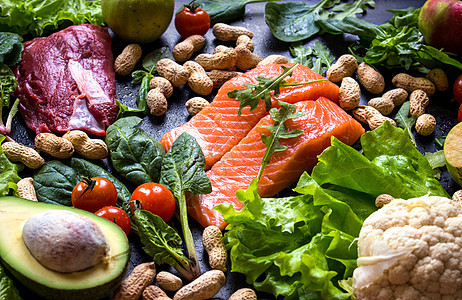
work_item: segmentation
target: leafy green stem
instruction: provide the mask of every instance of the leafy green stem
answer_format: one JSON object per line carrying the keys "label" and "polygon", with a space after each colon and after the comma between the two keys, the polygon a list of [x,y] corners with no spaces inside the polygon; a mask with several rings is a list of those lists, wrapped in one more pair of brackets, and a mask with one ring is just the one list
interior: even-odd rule
{"label": "leafy green stem", "polygon": [[306,82],[284,82],[280,83],[279,87],[285,87],[294,86],[305,85],[314,83],[327,81],[327,79],[317,79],[319,80],[314,80]]}
{"label": "leafy green stem", "polygon": [[184,192],[181,197],[178,201],[180,208],[180,221],[183,231],[183,235],[185,244],[188,251],[189,262],[193,278],[195,278],[201,275],[201,272],[197,257],[193,238],[190,229],[188,219],[187,208],[187,204]]}
{"label": "leafy green stem", "polygon": [[264,155],[262,159],[262,163],[258,174],[257,179],[259,181],[265,168],[269,163],[273,154],[276,152],[283,151],[287,149],[287,147],[279,143],[281,138],[285,139],[297,137],[303,133],[303,131],[298,129],[294,130],[288,131],[286,126],[285,121],[303,116],[303,113],[299,112],[295,113],[294,112],[296,106],[285,102],[279,101],[280,109],[272,108],[270,111],[270,117],[274,120],[275,124],[268,126],[260,126],[267,129],[271,132],[269,136],[264,134],[260,137],[267,148]]}

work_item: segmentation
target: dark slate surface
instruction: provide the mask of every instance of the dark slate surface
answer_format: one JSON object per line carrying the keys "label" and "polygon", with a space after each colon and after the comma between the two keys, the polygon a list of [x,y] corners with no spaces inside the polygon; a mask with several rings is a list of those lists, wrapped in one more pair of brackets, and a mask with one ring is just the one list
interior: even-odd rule
{"label": "dark slate surface", "polygon": [[[247,5],[245,16],[230,23],[232,25],[243,26],[248,28],[254,32],[255,53],[264,57],[270,54],[282,54],[291,57],[287,43],[282,42],[273,37],[264,20],[264,2]],[[186,87],[174,88],[173,96],[169,100],[169,107],[165,116],[159,117],[145,117],[141,127],[158,140],[162,137],[165,132],[188,121],[189,117],[184,105],[187,100],[196,95]],[[457,105],[451,101],[452,92],[434,95],[427,110],[437,118],[437,127],[435,133],[428,137],[416,137],[419,150],[424,153],[437,151],[434,142],[434,137],[445,137],[448,132],[457,122]],[[370,9],[363,19],[377,24],[381,24],[389,20],[393,15],[387,9],[403,9],[411,6],[416,7],[422,6],[425,1],[411,0],[381,0],[376,2],[376,9]],[[130,84],[131,76],[117,76],[117,97],[123,103],[134,108],[138,86]],[[143,46],[144,55],[162,46],[168,46],[172,49],[175,44],[181,40],[172,22],[166,32],[158,41]],[[244,277],[240,274],[228,272],[226,284],[214,299],[226,299],[238,288],[247,287]],[[351,36],[327,36],[318,39],[328,46],[336,57],[348,52],[346,47],[351,43]],[[34,133],[26,127],[20,117],[15,117],[12,138],[25,144],[33,144]],[[130,262],[130,269],[139,262],[150,261],[150,257],[144,254],[138,239],[133,233],[129,237],[132,254]],[[203,271],[209,269],[206,255],[203,251],[201,245],[201,236],[202,228],[196,221],[191,219],[191,225],[196,242],[199,260]],[[210,30],[205,36],[207,41],[202,53],[212,53],[215,46],[219,44],[233,46],[233,43],[226,43],[216,40]],[[459,188],[444,168],[442,172],[441,183],[451,195]],[[118,55],[127,43],[114,36],[113,43],[114,58]],[[25,288],[20,286],[21,291],[26,299],[37,299],[37,297],[29,294]],[[275,299],[271,295],[260,293],[258,299]],[[366,104],[371,95],[364,94],[360,104]],[[111,170],[110,164],[105,160],[99,163]],[[175,7],[177,9],[186,1],[177,1]],[[391,89],[391,77],[387,77],[387,84]],[[216,90],[205,99],[212,100]],[[305,45],[312,45],[315,39],[307,41]],[[136,69],[141,69],[140,63]],[[317,1],[306,1],[312,3]],[[179,224],[174,224],[179,228]]]}

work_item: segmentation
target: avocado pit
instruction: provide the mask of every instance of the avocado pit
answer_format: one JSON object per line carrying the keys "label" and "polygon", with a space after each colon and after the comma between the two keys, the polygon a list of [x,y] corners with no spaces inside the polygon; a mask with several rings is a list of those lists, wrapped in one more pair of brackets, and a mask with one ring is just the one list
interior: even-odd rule
{"label": "avocado pit", "polygon": [[105,235],[99,226],[89,218],[73,212],[64,210],[53,210],[36,214],[29,218],[25,223],[22,232],[23,240],[27,248],[33,257],[44,266],[49,269],[59,272],[66,273],[82,271],[103,262],[107,262],[109,257],[110,247]]}

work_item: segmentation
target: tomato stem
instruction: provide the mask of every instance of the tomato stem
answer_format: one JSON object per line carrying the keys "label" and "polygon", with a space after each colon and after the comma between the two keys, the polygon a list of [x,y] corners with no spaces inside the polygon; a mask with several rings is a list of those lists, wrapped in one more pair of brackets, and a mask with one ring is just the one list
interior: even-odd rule
{"label": "tomato stem", "polygon": [[76,199],[77,200],[81,198],[86,192],[91,192],[95,186],[97,180],[91,179],[87,177],[82,176],[80,182],[84,182],[86,185],[85,189],[84,190]]}

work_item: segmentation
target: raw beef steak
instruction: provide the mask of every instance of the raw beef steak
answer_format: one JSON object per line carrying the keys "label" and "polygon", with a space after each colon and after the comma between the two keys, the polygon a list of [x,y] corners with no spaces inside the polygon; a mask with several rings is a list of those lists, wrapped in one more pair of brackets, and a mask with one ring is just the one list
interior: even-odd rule
{"label": "raw beef steak", "polygon": [[20,111],[28,127],[36,132],[65,132],[69,130],[78,129],[101,136],[105,134],[105,128],[115,121],[118,111],[118,107],[115,101],[116,90],[111,45],[111,38],[106,28],[95,25],[84,24],[72,26],[46,37],[39,37],[25,43],[25,47],[20,64],[15,73],[18,80],[17,96],[20,100]]}

